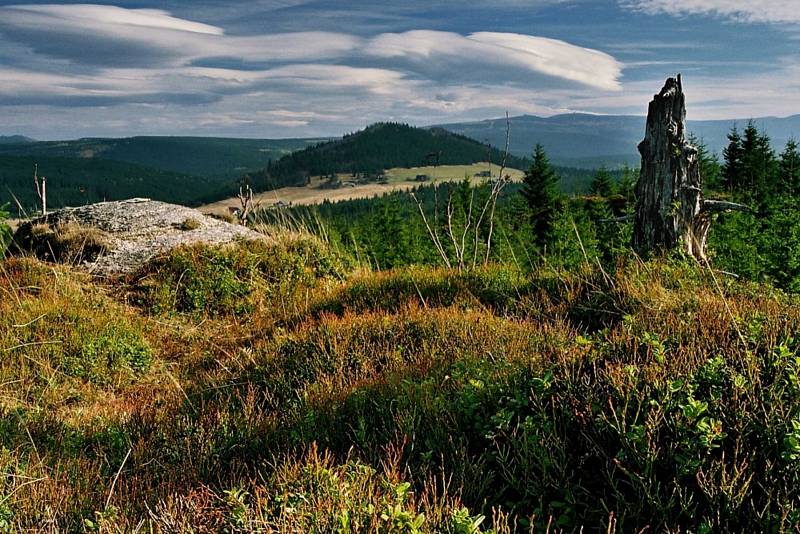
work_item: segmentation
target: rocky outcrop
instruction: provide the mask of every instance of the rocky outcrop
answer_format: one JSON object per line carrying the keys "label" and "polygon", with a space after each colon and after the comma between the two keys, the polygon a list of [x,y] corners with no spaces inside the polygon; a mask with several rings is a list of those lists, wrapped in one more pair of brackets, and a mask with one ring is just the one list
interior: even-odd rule
{"label": "rocky outcrop", "polygon": [[676,78],[669,78],[660,93],[655,95],[649,106],[645,137],[638,147],[642,158],[640,176],[636,186],[636,203],[634,219],[633,246],[638,253],[645,256],[655,251],[665,251],[681,247],[688,256],[706,260],[706,241],[711,222],[711,213],[717,211],[748,208],[734,203],[703,200],[703,185],[697,149],[686,140],[686,111],[681,79],[679,74]]}
{"label": "rocky outcrop", "polygon": [[52,260],[77,263],[99,275],[117,275],[133,272],[156,256],[180,246],[201,243],[220,245],[243,240],[265,239],[264,235],[243,227],[205,216],[197,210],[171,204],[139,198],[122,201],[99,203],[76,208],[65,208],[21,225],[15,233],[14,242],[19,250]]}

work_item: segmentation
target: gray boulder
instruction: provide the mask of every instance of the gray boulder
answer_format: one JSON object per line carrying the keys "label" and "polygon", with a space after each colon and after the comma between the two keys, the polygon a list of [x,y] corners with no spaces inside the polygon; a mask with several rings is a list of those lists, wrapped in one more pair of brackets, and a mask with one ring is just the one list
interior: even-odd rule
{"label": "gray boulder", "polygon": [[17,251],[31,253],[43,259],[79,265],[98,275],[120,275],[134,272],[155,257],[180,246],[198,244],[222,245],[241,241],[267,239],[264,235],[244,227],[206,216],[194,209],[147,199],[135,198],[130,200],[100,203],[74,208],[65,208],[22,224],[15,233],[14,240]]}

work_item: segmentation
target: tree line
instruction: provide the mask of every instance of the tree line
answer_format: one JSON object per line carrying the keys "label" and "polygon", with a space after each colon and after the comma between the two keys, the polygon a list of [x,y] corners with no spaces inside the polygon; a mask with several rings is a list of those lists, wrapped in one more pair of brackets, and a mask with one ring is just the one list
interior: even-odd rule
{"label": "tree line", "polygon": [[[800,189],[800,153],[797,142],[791,140],[777,154],[767,134],[750,122],[742,132],[734,125],[721,158],[710,151],[701,139],[691,138],[696,147],[708,197],[744,203],[752,207],[752,212],[718,213],[709,238],[710,254],[715,267],[752,279],[769,281],[787,290],[800,291],[800,209],[796,202]],[[631,224],[617,221],[633,211],[638,169],[628,167],[612,170],[601,168],[593,172],[587,190],[565,194],[559,169],[552,165],[544,149],[538,145],[533,152],[522,183],[509,185],[498,203],[495,224],[496,238],[490,260],[533,267],[543,262],[570,267],[586,261],[599,261],[612,270],[619,254],[629,254]],[[327,228],[328,237],[380,269],[412,264],[434,264],[441,261],[410,193],[396,192],[381,197],[290,209],[287,213],[293,218],[323,221]],[[457,222],[467,220],[470,208],[481,204],[489,193],[489,185],[471,185],[467,177],[459,183],[420,186],[411,192],[422,204],[428,219],[437,231],[446,232],[447,215],[444,199],[450,201],[450,217]],[[475,230],[482,237],[489,231],[486,222]],[[273,210],[262,216],[275,218],[277,212]]]}

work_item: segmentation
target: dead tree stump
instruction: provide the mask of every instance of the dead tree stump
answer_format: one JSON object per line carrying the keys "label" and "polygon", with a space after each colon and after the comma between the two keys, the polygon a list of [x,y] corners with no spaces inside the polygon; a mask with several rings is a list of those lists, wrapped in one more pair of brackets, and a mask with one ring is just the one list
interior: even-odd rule
{"label": "dead tree stump", "polygon": [[636,200],[632,246],[640,255],[647,256],[654,252],[660,252],[681,248],[686,254],[699,260],[706,260],[706,244],[713,211],[748,210],[746,206],[730,202],[703,200],[703,183],[697,149],[686,141],[686,116],[685,99],[680,76],[668,79],[660,93],[656,95],[649,105],[645,137],[638,147],[642,158],[640,175],[636,187]]}
{"label": "dead tree stump", "polygon": [[660,93],[654,97],[649,106],[645,137],[638,147],[642,158],[640,176],[636,186],[636,202],[633,239],[633,247],[639,254],[647,255],[654,251],[669,250],[682,247],[687,254],[699,258],[705,258],[705,237],[708,231],[709,219],[702,211],[702,183],[696,149],[686,141],[685,102],[680,75],[676,78],[669,78]]}

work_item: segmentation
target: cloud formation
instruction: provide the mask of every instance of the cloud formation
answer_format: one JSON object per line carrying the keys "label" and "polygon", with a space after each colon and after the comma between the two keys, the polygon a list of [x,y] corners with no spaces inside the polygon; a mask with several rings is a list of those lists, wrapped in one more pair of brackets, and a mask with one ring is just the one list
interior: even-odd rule
{"label": "cloud formation", "polygon": [[652,14],[689,15],[710,15],[723,17],[740,22],[761,23],[800,23],[800,7],[797,0],[623,0],[622,5]]}
{"label": "cloud formation", "polygon": [[[575,92],[587,87],[602,91],[619,91],[623,65],[608,54],[559,40],[515,33],[481,32],[466,34],[431,30],[387,33],[364,37],[341,32],[312,31],[237,35],[219,26],[188,20],[159,9],[130,9],[105,5],[45,5],[0,6],[0,106],[41,106],[66,107],[179,106],[214,105],[220,112],[219,120],[204,115],[201,124],[249,125],[254,117],[278,127],[295,128],[330,119],[317,104],[325,101],[360,118],[387,113],[403,120],[415,115],[448,117],[448,113],[484,109],[496,111],[504,107],[497,96],[513,94],[524,102],[531,86]],[[275,109],[299,109],[295,116],[276,114]],[[543,109],[536,104],[520,102],[517,109]],[[13,44],[13,53],[2,54],[3,41]],[[484,94],[487,84],[493,85],[492,95]],[[25,57],[14,65],[13,57]]]}
{"label": "cloud formation", "polygon": [[[609,55],[554,39],[510,33],[481,32],[463,36],[454,32],[431,31],[414,31],[382,34],[367,40],[345,33],[319,32],[299,32],[230,37],[222,28],[178,18],[163,10],[135,9],[96,5],[24,5],[0,8],[0,31],[41,54],[93,66],[177,66],[221,60],[260,65],[293,61],[313,62],[325,59],[342,61],[370,59],[409,60],[400,66],[424,75],[440,72],[467,71],[471,77],[475,66],[513,68],[523,74],[543,75],[609,90],[619,89],[622,65]],[[385,68],[387,62],[367,66]]]}
{"label": "cloud formation", "polygon": [[228,36],[222,28],[175,17],[166,11],[149,9],[131,9],[102,5],[20,5],[0,8],[0,32],[13,41],[26,45],[36,52],[47,56],[70,60],[76,63],[94,66],[179,66],[206,58],[235,58],[242,61],[269,62],[322,59],[341,56],[359,45],[360,39],[344,34],[311,31],[249,36]]}
{"label": "cloud formation", "polygon": [[[780,60],[800,55],[788,29],[800,18],[788,1],[732,0],[508,0],[461,2],[454,0],[338,0],[334,3],[317,0],[107,0],[114,5],[60,3],[17,5],[0,4],[0,133],[23,133],[44,138],[86,135],[179,134],[189,130],[199,134],[267,137],[337,135],[380,119],[426,124],[526,113],[545,115],[571,111],[641,113],[666,76],[682,70],[706,114],[748,116],[763,108],[783,115],[797,110],[797,70]],[[675,30],[690,38],[662,36],[663,16],[707,15],[681,18]],[[732,20],[744,22],[781,22],[773,28],[728,23]],[[755,35],[759,46],[742,44]],[[47,126],[34,118],[48,116]]]}
{"label": "cloud formation", "polygon": [[400,33],[386,33],[373,38],[366,46],[366,53],[374,57],[409,60],[411,68],[416,68],[428,73],[447,72],[449,77],[460,72],[466,77],[475,79],[476,73],[489,74],[493,68],[502,67],[506,72],[540,74],[605,90],[619,90],[622,65],[613,57],[600,51],[579,47],[560,40],[511,33],[479,32],[464,36],[449,32],[419,30]]}

